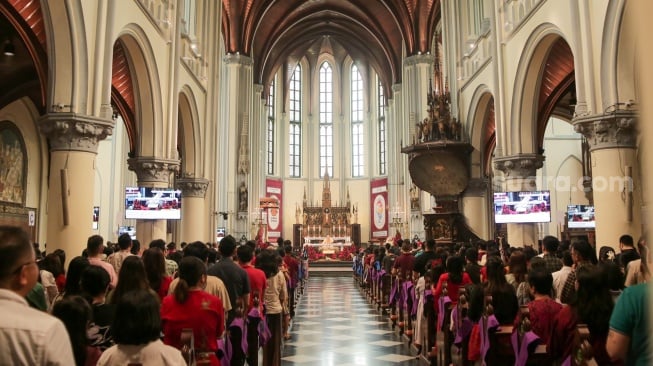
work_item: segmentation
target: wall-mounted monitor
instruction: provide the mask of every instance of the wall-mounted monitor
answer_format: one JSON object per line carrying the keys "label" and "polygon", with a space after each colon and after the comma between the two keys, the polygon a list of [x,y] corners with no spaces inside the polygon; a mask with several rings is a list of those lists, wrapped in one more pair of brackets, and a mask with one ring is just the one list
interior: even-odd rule
{"label": "wall-mounted monitor", "polygon": [[567,210],[568,228],[594,228],[596,227],[594,206],[590,205],[569,205]]}
{"label": "wall-mounted monitor", "polygon": [[119,236],[125,233],[129,234],[133,241],[134,240],[136,239],[136,231],[135,227],[131,226],[119,226],[118,232],[118,236]]}
{"label": "wall-mounted monitor", "polygon": [[534,223],[551,222],[550,191],[530,191],[508,192],[494,192],[494,211],[495,223]]}
{"label": "wall-mounted monitor", "polygon": [[133,187],[126,187],[125,192],[125,219],[155,219],[178,220],[181,218],[181,191],[173,189],[165,188]]}

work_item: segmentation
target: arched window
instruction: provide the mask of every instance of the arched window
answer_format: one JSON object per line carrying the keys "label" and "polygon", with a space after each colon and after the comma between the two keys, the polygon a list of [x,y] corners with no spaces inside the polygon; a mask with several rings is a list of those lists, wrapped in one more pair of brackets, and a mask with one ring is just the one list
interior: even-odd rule
{"label": "arched window", "polygon": [[332,69],[328,62],[323,62],[320,68],[319,75],[319,156],[320,168],[319,175],[321,178],[326,171],[331,178],[333,175],[333,78]]}
{"label": "arched window", "polygon": [[301,67],[298,63],[294,70],[290,81],[289,90],[289,161],[289,175],[292,177],[301,177],[301,131],[302,102],[301,79]]}
{"label": "arched window", "polygon": [[351,69],[351,126],[352,148],[352,177],[362,177],[364,174],[364,151],[363,110],[363,83],[361,75],[356,65],[354,64]]}
{"label": "arched window", "polygon": [[386,142],[386,132],[385,109],[385,104],[384,91],[383,86],[380,80],[377,75],[378,97],[378,131],[379,151],[378,149],[379,157],[379,174],[383,175],[387,174],[386,169],[387,165]]}
{"label": "arched window", "polygon": [[270,85],[267,101],[268,112],[267,127],[266,139],[267,155],[266,170],[268,175],[274,175],[274,147],[275,125],[275,83],[273,79]]}

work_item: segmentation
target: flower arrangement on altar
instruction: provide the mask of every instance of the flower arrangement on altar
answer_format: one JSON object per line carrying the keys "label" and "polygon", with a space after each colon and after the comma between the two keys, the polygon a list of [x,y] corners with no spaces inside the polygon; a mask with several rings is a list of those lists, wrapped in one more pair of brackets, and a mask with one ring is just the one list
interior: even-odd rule
{"label": "flower arrangement on altar", "polygon": [[352,261],[352,254],[356,254],[356,248],[353,244],[349,246],[343,246],[342,250],[324,253],[321,249],[317,247],[307,246],[306,250],[309,261],[331,260],[334,261]]}

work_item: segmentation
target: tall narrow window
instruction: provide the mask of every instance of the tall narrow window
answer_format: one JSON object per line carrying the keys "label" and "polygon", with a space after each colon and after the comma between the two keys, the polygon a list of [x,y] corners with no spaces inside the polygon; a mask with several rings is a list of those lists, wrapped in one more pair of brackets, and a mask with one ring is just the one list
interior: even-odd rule
{"label": "tall narrow window", "polygon": [[323,62],[320,68],[319,75],[319,155],[320,169],[319,174],[321,178],[326,171],[331,178],[333,175],[333,95],[332,68],[327,62]]}
{"label": "tall narrow window", "polygon": [[274,147],[275,125],[275,84],[273,79],[270,85],[267,101],[268,112],[267,129],[266,139],[267,155],[267,175],[274,175]]}
{"label": "tall narrow window", "polygon": [[363,83],[361,75],[356,65],[353,65],[351,71],[351,117],[352,151],[352,177],[361,177],[364,173],[364,143],[363,138],[364,134],[363,129]]}
{"label": "tall narrow window", "polygon": [[292,177],[301,177],[301,119],[302,111],[301,106],[302,102],[301,89],[301,67],[298,63],[294,70],[290,81],[289,90],[289,113],[290,117],[289,122],[289,175]]}
{"label": "tall narrow window", "polygon": [[387,166],[386,161],[386,137],[385,104],[384,91],[382,83],[379,78],[377,85],[378,85],[378,122],[379,158],[379,174],[383,175],[387,174],[386,169]]}
{"label": "tall narrow window", "polygon": [[185,34],[189,36],[195,36],[196,18],[196,5],[195,0],[184,0],[184,11],[182,21],[183,26],[182,31]]}

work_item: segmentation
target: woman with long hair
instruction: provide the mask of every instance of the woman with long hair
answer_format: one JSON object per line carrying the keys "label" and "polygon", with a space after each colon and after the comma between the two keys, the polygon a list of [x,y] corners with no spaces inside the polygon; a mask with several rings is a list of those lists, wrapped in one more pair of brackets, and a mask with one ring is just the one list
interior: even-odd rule
{"label": "woman with long hair", "polygon": [[58,256],[52,253],[45,256],[42,260],[38,262],[40,279],[41,279],[41,283],[45,290],[47,301],[48,299],[48,304],[53,304],[59,292],[56,282],[56,278],[63,272],[63,267]]}
{"label": "woman with long hair", "polygon": [[87,332],[92,312],[91,308],[85,299],[80,296],[74,295],[66,298],[54,305],[52,311],[52,315],[58,318],[64,323],[72,345],[76,366],[85,366],[96,365],[102,352],[96,347],[90,346],[87,337]]}
{"label": "woman with long hair", "polygon": [[512,324],[519,309],[519,307],[514,287],[509,284],[506,279],[503,263],[498,257],[490,257],[487,261],[486,265],[487,271],[487,281],[485,284],[485,295],[492,296],[492,303],[494,310],[494,314],[500,324]]}
{"label": "woman with long hair", "polygon": [[458,300],[458,289],[472,283],[468,273],[464,272],[464,267],[465,263],[463,258],[457,255],[455,255],[448,258],[446,262],[446,273],[444,273],[440,276],[434,291],[434,296],[436,299],[440,297],[445,282],[447,283],[448,295],[451,300],[453,305],[457,304]]}
{"label": "woman with long hair", "polygon": [[590,334],[590,342],[594,351],[594,358],[599,365],[612,365],[606,351],[606,341],[609,328],[609,321],[614,305],[607,285],[604,271],[595,266],[589,265],[578,268],[576,272],[576,285],[577,289],[574,297],[569,304],[560,311],[553,324],[553,330],[550,342],[550,353],[555,360],[563,361],[571,355],[573,344],[575,329],[578,324],[587,324]]}
{"label": "woman with long hair", "polygon": [[75,295],[82,295],[82,291],[80,285],[81,276],[83,272],[90,264],[87,258],[79,256],[72,259],[68,266],[67,279],[64,287],[63,292],[59,292],[59,295],[54,299],[50,309],[58,302],[67,297]]}
{"label": "woman with long hair", "polygon": [[144,366],[175,365],[187,365],[179,350],[162,343],[160,339],[161,329],[160,306],[157,296],[148,290],[133,290],[123,294],[116,306],[115,320],[112,326],[114,335],[115,345],[104,351],[97,364],[99,366],[123,365],[136,364]]}
{"label": "woman with long hair", "polygon": [[509,273],[505,275],[507,281],[516,291],[518,287],[522,282],[526,281],[527,269],[528,267],[526,257],[522,250],[516,250],[511,253],[508,262],[508,271]]}
{"label": "woman with long hair", "polygon": [[282,316],[287,309],[287,298],[288,296],[285,277],[283,272],[279,270],[281,263],[281,257],[273,250],[263,250],[256,258],[255,267],[261,269],[265,274],[267,279],[264,297],[264,302],[266,309],[266,313],[265,320],[267,323],[271,336],[267,343],[263,347],[263,366],[277,366],[281,365],[281,352],[283,328]]}
{"label": "woman with long hair", "polygon": [[198,258],[189,256],[182,259],[179,266],[179,281],[174,290],[173,294],[167,296],[162,300],[161,315],[165,344],[178,348],[182,348],[181,337],[182,330],[188,328],[193,330],[196,354],[199,359],[208,360],[212,366],[219,366],[219,361],[216,355],[218,339],[223,335],[225,324],[225,318],[224,309],[220,298],[203,291],[207,277],[205,264]]}
{"label": "woman with long hair", "polygon": [[640,259],[629,262],[626,271],[625,287],[626,287],[642,283],[647,283],[651,277],[651,265],[653,265],[653,259],[650,254],[647,244],[647,240],[644,234],[639,240],[637,244],[637,250],[639,251]]}
{"label": "woman with long hair", "polygon": [[157,293],[161,301],[168,293],[169,288],[172,281],[172,277],[168,276],[166,271],[165,258],[162,251],[158,248],[154,247],[143,252],[142,258],[150,288]]}
{"label": "woman with long hair", "polygon": [[129,256],[124,259],[118,275],[118,283],[114,289],[107,295],[107,303],[112,304],[117,304],[125,293],[135,290],[148,290],[156,294],[155,292],[150,289],[142,259],[137,256]]}

